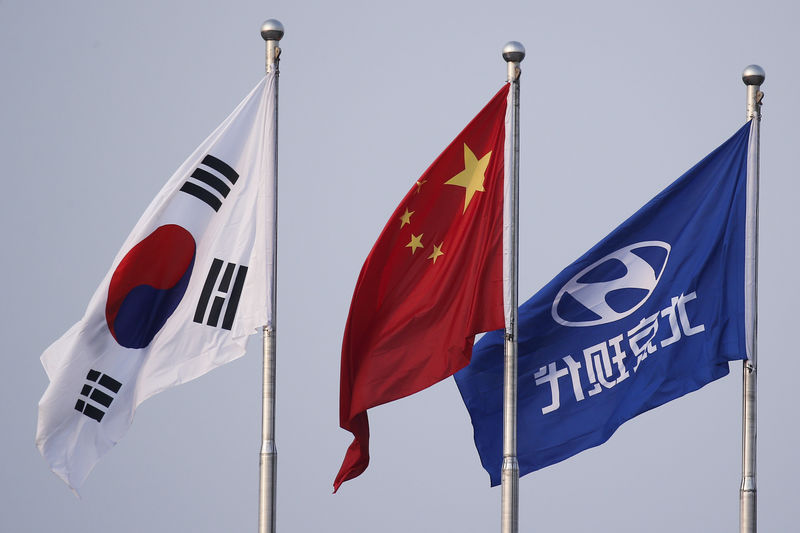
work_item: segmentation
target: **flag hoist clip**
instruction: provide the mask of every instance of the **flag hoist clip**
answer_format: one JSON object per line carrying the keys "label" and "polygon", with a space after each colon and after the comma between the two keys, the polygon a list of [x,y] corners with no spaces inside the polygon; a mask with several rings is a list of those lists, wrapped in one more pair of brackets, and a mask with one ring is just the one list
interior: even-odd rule
{"label": "flag hoist clip", "polygon": [[508,67],[508,81],[517,81],[521,75],[520,62],[525,58],[525,49],[523,45],[516,41],[510,41],[504,46],[502,54],[504,59],[507,63]]}
{"label": "flag hoist clip", "polygon": [[761,84],[765,81],[765,72],[763,68],[758,65],[749,65],[744,70],[742,74],[742,79],[748,89],[747,106],[747,115],[749,120],[755,117],[760,117],[760,108],[764,97],[764,93],[760,89]]}
{"label": "flag hoist clip", "polygon": [[277,69],[281,51],[278,43],[282,38],[284,34],[284,28],[281,22],[275,19],[269,19],[262,24],[260,32],[262,37],[266,43],[266,70],[268,73],[272,71],[273,66]]}

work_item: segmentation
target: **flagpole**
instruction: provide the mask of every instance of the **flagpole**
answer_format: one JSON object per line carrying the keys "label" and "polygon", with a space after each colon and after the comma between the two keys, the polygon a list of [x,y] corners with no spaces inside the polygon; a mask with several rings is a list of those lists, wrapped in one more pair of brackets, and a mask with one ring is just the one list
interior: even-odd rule
{"label": "flagpole", "polygon": [[758,216],[761,101],[763,97],[760,87],[765,79],[765,71],[759,65],[750,65],[743,70],[742,78],[747,88],[747,119],[752,121],[748,155],[746,254],[745,276],[746,280],[746,321],[748,358],[743,365],[742,451],[742,478],[740,492],[740,533],[755,533],[757,529],[756,454],[757,344]]}
{"label": "flagpole", "polygon": [[263,327],[263,370],[262,393],[262,440],[259,465],[259,533],[274,533],[276,529],[277,450],[275,442],[276,328],[277,228],[277,211],[278,97],[279,62],[280,50],[278,43],[284,34],[284,27],[278,20],[270,19],[261,24],[261,35],[266,43],[266,73],[275,72],[275,86],[273,106],[274,111],[273,138],[267,140],[271,143],[274,156],[272,162],[273,187],[271,208],[273,224],[271,228],[272,256],[271,260],[272,270],[268,272],[271,301],[271,322]]}
{"label": "flagpole", "polygon": [[519,205],[518,198],[519,182],[519,80],[521,72],[520,65],[525,56],[524,45],[515,41],[510,41],[504,46],[502,55],[507,64],[511,98],[510,129],[511,138],[510,161],[508,165],[510,186],[506,188],[504,203],[510,210],[509,233],[504,252],[506,264],[504,268],[508,281],[505,298],[506,314],[504,365],[503,440],[503,459],[501,475],[501,533],[518,533],[518,506],[519,467],[517,457],[517,355],[518,275],[518,217]]}

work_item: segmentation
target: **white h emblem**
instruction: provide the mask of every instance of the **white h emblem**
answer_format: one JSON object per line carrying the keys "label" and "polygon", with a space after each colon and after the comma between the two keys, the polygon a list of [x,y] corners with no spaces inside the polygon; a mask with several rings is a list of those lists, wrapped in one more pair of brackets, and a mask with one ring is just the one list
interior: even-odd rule
{"label": "white h emblem", "polygon": [[[625,247],[602,258],[579,272],[560,290],[553,303],[551,311],[554,320],[564,326],[578,327],[593,326],[613,322],[628,316],[640,307],[649,297],[663,274],[671,249],[668,243],[661,241],[644,241]],[[627,271],[624,276],[613,280],[584,283],[577,281],[597,267],[610,260],[616,260],[624,264]],[[581,321],[570,321],[559,315],[558,307],[565,293],[569,295],[600,318]],[[606,300],[607,294],[620,289],[643,289],[647,292],[638,303],[621,312],[612,309]],[[667,254],[658,272],[646,261],[632,251],[650,247],[657,247],[666,250]]]}

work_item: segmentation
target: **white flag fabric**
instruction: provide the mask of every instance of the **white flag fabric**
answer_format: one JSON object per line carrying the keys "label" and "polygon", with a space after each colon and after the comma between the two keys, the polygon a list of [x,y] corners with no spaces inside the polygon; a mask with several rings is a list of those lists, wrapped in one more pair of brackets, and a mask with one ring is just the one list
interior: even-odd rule
{"label": "white flag fabric", "polygon": [[175,172],[135,226],[91,300],[83,318],[40,356],[50,383],[40,402],[36,444],[53,471],[75,491],[82,485],[96,462],[127,432],[138,404],[156,393],[195,378],[244,354],[248,336],[270,321],[271,284],[267,274],[272,271],[271,230],[273,226],[275,109],[274,104],[275,79],[273,72],[263,79],[226,119]]}

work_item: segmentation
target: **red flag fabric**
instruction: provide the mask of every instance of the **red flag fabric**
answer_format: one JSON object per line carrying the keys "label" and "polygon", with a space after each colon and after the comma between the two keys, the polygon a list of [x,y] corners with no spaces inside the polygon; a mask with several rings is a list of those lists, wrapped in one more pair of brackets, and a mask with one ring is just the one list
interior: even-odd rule
{"label": "red flag fabric", "polygon": [[504,327],[503,298],[503,198],[505,119],[509,87],[507,83],[456,138],[413,185],[387,223],[363,265],[354,292],[343,340],[340,383],[340,426],[355,435],[334,482],[334,493],[344,481],[360,476],[369,463],[369,431],[367,409],[416,393],[448,377],[469,363],[475,334]]}

